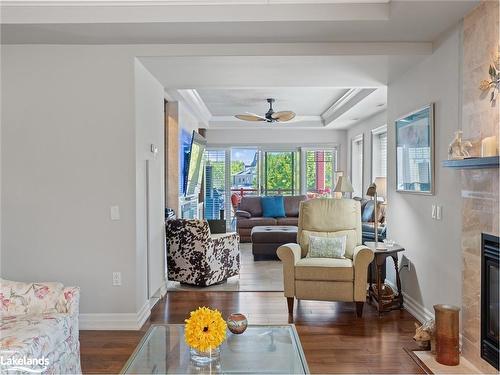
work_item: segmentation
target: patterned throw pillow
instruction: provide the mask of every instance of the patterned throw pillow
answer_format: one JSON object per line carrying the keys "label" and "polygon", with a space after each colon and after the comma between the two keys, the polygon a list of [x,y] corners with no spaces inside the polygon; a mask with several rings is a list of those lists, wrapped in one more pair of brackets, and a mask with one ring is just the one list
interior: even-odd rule
{"label": "patterned throw pillow", "polygon": [[306,257],[313,258],[332,258],[345,259],[346,242],[347,236],[343,236],[333,237],[325,237],[309,236],[309,249]]}

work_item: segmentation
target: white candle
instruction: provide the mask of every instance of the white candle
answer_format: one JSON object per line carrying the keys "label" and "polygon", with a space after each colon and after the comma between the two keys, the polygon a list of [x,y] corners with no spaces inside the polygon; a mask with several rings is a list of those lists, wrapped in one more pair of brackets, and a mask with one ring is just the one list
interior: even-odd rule
{"label": "white candle", "polygon": [[482,142],[481,153],[482,157],[486,157],[495,156],[497,155],[497,140],[496,136],[491,136],[483,139]]}

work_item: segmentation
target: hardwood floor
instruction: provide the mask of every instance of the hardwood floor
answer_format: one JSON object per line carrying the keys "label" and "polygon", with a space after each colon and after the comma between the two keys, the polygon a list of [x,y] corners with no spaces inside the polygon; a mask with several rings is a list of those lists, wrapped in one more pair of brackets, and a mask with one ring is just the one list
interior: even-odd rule
{"label": "hardwood floor", "polygon": [[[423,373],[420,369],[404,350],[404,347],[414,347],[413,339],[415,319],[406,311],[392,311],[379,318],[374,306],[365,305],[362,319],[356,317],[354,303],[317,302],[313,301],[296,301],[294,319],[311,373]],[[247,315],[250,323],[267,323],[282,324],[288,322],[287,304],[282,292],[170,292],[153,310],[150,318],[141,331],[80,331],[82,369],[84,373],[118,373],[151,323],[182,323],[188,312],[199,306],[209,306],[219,309],[224,317],[233,312],[241,312]]]}

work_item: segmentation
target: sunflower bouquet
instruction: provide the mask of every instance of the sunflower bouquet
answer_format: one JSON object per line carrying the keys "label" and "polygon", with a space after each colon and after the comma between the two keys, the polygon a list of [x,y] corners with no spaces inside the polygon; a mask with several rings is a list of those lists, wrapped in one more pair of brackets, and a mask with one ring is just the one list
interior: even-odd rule
{"label": "sunflower bouquet", "polygon": [[227,325],[221,314],[218,310],[205,307],[200,307],[196,310],[190,312],[190,317],[185,320],[185,343],[191,348],[201,352],[209,352],[217,348],[222,344],[226,337],[226,331]]}

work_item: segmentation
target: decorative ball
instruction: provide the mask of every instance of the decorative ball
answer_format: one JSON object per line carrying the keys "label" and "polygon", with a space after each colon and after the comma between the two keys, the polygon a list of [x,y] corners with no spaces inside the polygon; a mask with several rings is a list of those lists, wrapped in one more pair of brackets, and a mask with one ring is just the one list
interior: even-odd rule
{"label": "decorative ball", "polygon": [[234,334],[242,334],[246,329],[248,325],[248,321],[245,315],[244,315],[240,313],[233,313],[228,317],[227,322],[228,329]]}

